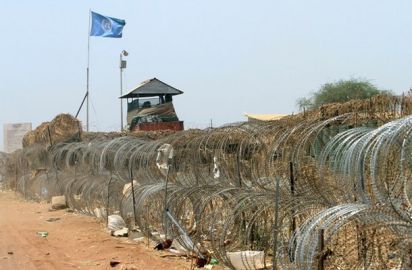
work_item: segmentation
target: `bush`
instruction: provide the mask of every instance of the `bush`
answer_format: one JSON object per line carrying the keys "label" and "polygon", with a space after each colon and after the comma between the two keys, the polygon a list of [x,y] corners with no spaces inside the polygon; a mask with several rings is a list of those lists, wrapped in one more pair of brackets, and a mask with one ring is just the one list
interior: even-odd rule
{"label": "bush", "polygon": [[379,94],[393,94],[388,90],[381,90],[371,83],[365,80],[352,79],[350,80],[340,80],[336,82],[331,83],[327,83],[321,86],[319,90],[312,94],[310,98],[301,98],[297,100],[297,104],[300,109],[309,108],[317,108],[324,104],[331,103],[343,103],[353,99],[366,99]]}

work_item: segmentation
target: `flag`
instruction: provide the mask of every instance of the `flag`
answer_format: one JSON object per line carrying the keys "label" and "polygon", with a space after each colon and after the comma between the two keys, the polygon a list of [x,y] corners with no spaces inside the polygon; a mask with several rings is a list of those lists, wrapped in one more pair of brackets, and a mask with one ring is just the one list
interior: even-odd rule
{"label": "flag", "polygon": [[90,36],[112,37],[113,38],[121,38],[122,36],[123,27],[124,27],[126,23],[125,20],[110,17],[106,16],[93,12],[91,12],[92,18],[91,17],[92,22],[90,32]]}

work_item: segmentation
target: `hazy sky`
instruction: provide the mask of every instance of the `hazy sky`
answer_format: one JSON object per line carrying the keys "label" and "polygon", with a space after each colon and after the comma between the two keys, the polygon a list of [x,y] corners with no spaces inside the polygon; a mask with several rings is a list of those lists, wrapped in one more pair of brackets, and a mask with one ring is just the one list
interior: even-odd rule
{"label": "hazy sky", "polygon": [[[122,39],[91,37],[91,126],[94,131],[119,130],[120,122],[119,101],[119,54],[124,49],[129,52],[127,68],[124,73],[124,90],[128,91],[143,80],[155,77],[185,92],[173,100],[178,114],[187,127],[206,127],[212,118],[215,125],[245,120],[243,113],[296,113],[296,99],[317,90],[323,83],[340,79],[366,78],[381,88],[390,89],[397,93],[408,90],[412,85],[411,67],[412,61],[412,1],[347,0],[343,1],[277,0],[173,0],[98,0],[67,1],[45,0],[1,0],[0,15],[2,22],[0,49],[1,60],[0,71],[0,124],[15,122],[32,122],[34,127],[62,112],[75,114],[86,91],[87,46],[89,9],[101,14],[127,20]],[[85,122],[85,111],[79,117]],[[0,150],[4,140],[0,134]]]}

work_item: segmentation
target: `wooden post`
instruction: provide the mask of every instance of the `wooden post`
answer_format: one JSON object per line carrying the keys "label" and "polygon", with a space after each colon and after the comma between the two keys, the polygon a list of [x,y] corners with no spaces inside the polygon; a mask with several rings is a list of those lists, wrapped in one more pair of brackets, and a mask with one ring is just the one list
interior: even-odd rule
{"label": "wooden post", "polygon": [[78,128],[78,138],[80,142],[81,140],[82,130],[81,125],[79,120],[77,120]]}
{"label": "wooden post", "polygon": [[53,146],[53,141],[52,140],[51,133],[49,125],[47,127],[49,140],[50,144],[50,146]]}
{"label": "wooden post", "polygon": [[401,106],[399,107],[401,107],[400,111],[401,109],[400,113],[400,117],[404,116],[403,115],[405,103],[404,105],[405,101],[404,100],[404,92],[402,93],[401,102]]}
{"label": "wooden post", "polygon": [[374,110],[373,105],[372,99],[370,96],[369,101],[369,107],[368,109],[369,113],[369,117],[372,117],[373,115],[373,108]]}

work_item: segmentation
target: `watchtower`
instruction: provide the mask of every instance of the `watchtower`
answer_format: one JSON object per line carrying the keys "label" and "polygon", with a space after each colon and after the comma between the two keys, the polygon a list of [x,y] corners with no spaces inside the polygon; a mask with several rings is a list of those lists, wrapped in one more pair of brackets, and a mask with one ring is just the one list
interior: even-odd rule
{"label": "watchtower", "polygon": [[119,98],[127,99],[127,121],[130,131],[138,131],[163,130],[167,129],[179,131],[184,129],[183,122],[178,120],[173,104],[173,96],[183,94],[181,90],[175,88],[155,78],[144,81],[128,93]]}

